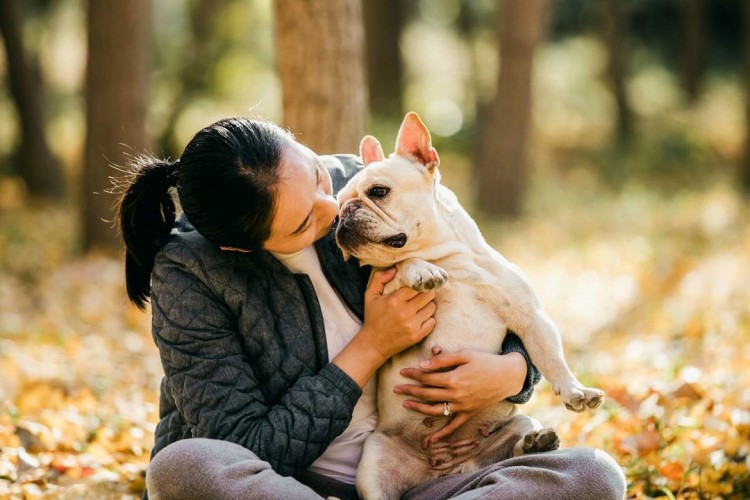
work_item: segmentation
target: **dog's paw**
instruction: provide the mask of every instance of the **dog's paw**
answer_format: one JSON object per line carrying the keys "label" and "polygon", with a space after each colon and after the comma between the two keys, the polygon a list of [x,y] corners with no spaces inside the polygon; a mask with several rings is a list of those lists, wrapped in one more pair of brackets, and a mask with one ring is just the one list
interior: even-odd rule
{"label": "dog's paw", "polygon": [[577,412],[582,412],[588,409],[594,409],[600,406],[604,400],[604,392],[598,389],[580,386],[573,389],[566,394],[563,395],[563,400],[566,407],[569,410]]}
{"label": "dog's paw", "polygon": [[531,431],[524,436],[520,444],[521,452],[524,454],[551,451],[558,449],[560,444],[560,440],[554,429],[550,428],[544,428]]}
{"label": "dog's paw", "polygon": [[420,259],[409,259],[396,266],[399,270],[401,282],[406,286],[418,291],[430,290],[442,285],[448,278],[447,272],[435,265]]}

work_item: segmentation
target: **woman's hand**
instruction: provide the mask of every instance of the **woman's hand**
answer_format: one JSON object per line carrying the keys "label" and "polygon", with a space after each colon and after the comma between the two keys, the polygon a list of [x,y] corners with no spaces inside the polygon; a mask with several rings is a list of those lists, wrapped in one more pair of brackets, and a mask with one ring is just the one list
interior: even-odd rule
{"label": "woman's hand", "polygon": [[365,294],[365,317],[362,329],[332,361],[353,379],[360,387],[364,386],[378,368],[393,355],[419,342],[435,328],[434,314],[436,309],[434,291],[417,292],[407,287],[402,287],[389,294],[384,294],[385,285],[396,276],[396,268],[391,268],[373,272]]}
{"label": "woman's hand", "polygon": [[383,294],[386,284],[395,277],[396,269],[391,268],[374,272],[365,294],[365,317],[363,327],[357,336],[362,341],[367,343],[384,361],[406,348],[419,342],[433,330],[435,325],[434,315],[436,308],[434,291],[418,292],[406,287],[402,287],[388,294]]}
{"label": "woman's hand", "polygon": [[401,370],[401,375],[413,379],[420,384],[405,384],[394,387],[394,392],[417,398],[404,401],[404,406],[427,415],[442,416],[445,402],[449,403],[450,410],[455,415],[450,422],[423,442],[424,447],[450,435],[479,411],[517,394],[522,390],[526,376],[527,367],[525,359],[518,353],[511,353],[503,355],[472,350],[464,350],[453,353],[441,353],[428,360],[422,361],[419,368],[409,368]]}

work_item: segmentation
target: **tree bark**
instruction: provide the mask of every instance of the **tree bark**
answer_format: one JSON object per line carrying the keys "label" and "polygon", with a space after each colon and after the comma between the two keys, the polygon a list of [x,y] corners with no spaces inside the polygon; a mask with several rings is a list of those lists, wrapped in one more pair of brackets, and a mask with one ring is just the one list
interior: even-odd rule
{"label": "tree bark", "polygon": [[690,101],[695,102],[699,96],[705,68],[708,23],[706,21],[707,5],[705,0],[683,0],[682,23],[683,40],[682,45],[682,73],[683,85]]}
{"label": "tree bark", "polygon": [[547,0],[527,0],[521,1],[509,0],[504,2],[500,20],[498,24],[500,47],[499,53],[500,61],[497,88],[494,98],[486,107],[479,106],[487,111],[478,120],[478,140],[474,163],[476,171],[479,208],[488,213],[501,216],[514,216],[520,213],[527,180],[527,143],[530,126],[532,97],[531,88],[533,59],[534,53],[546,29],[546,16],[549,4]]}
{"label": "tree bark", "polygon": [[627,47],[628,17],[627,8],[623,0],[607,0],[603,6],[604,12],[603,26],[604,32],[603,36],[609,55],[607,69],[607,77],[616,105],[616,136],[618,145],[623,146],[627,145],[633,138],[633,116],[626,88],[627,62]]}
{"label": "tree bark", "polygon": [[27,54],[24,48],[22,36],[22,19],[18,11],[18,5],[15,0],[0,0],[0,32],[3,36],[7,59],[11,94],[19,117],[21,141],[21,164],[18,170],[20,176],[25,182],[30,194],[35,197],[57,199],[65,194],[65,179],[59,162],[50,149],[45,136],[44,99],[43,84],[38,60],[35,54]]}
{"label": "tree bark", "polygon": [[282,89],[283,123],[295,133],[298,140],[318,153],[356,153],[363,134],[367,100],[364,73],[364,35],[360,0],[275,0],[277,48],[277,66]]}
{"label": "tree bark", "polygon": [[117,234],[108,221],[112,220],[112,197],[105,193],[111,186],[109,178],[115,173],[111,164],[123,164],[126,160],[124,153],[131,154],[142,152],[148,145],[146,129],[147,97],[149,70],[149,45],[151,38],[151,0],[88,0],[88,62],[86,86],[87,131],[83,177],[82,213],[84,250],[99,248],[114,248],[118,246]]}
{"label": "tree bark", "polygon": [[400,38],[403,27],[404,13],[403,0],[363,0],[363,7],[367,62],[367,77],[369,93],[369,103],[370,113],[377,115],[396,119],[400,119],[403,112],[402,95],[402,83],[403,76],[400,46]]}

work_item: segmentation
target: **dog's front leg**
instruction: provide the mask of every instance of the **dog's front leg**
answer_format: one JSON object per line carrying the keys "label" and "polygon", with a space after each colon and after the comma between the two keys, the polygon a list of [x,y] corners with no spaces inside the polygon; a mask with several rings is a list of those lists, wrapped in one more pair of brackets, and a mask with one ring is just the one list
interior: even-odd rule
{"label": "dog's front leg", "polygon": [[578,412],[597,407],[602,403],[604,394],[602,390],[586,387],[578,381],[569,368],[564,357],[561,337],[556,326],[545,313],[535,293],[528,282],[518,268],[511,264],[501,266],[501,286],[494,288],[494,299],[508,327],[519,335],[531,359],[551,385],[556,394],[560,395],[567,409]]}

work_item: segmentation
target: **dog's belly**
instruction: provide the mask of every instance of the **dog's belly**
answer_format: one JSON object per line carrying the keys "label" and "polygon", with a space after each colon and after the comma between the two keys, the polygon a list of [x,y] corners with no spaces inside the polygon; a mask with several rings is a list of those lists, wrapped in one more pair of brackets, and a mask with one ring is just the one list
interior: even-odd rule
{"label": "dog's belly", "polygon": [[[420,343],[391,358],[379,371],[378,407],[379,413],[377,429],[391,436],[397,436],[408,446],[427,456],[430,452],[421,450],[421,442],[423,438],[434,433],[448,422],[448,417],[430,417],[415,411],[404,408],[402,403],[408,397],[393,393],[393,387],[400,384],[413,384],[415,380],[400,376],[400,369],[418,367],[418,362],[432,357],[431,348],[438,345],[445,353],[468,349],[496,353],[500,352],[506,329],[504,321],[499,317],[495,308],[478,296],[476,287],[464,283],[449,282],[436,291],[437,310],[435,315],[436,326],[433,332]],[[452,441],[476,438],[479,429],[493,429],[511,417],[515,411],[515,406],[505,401],[478,413],[451,437]]]}

